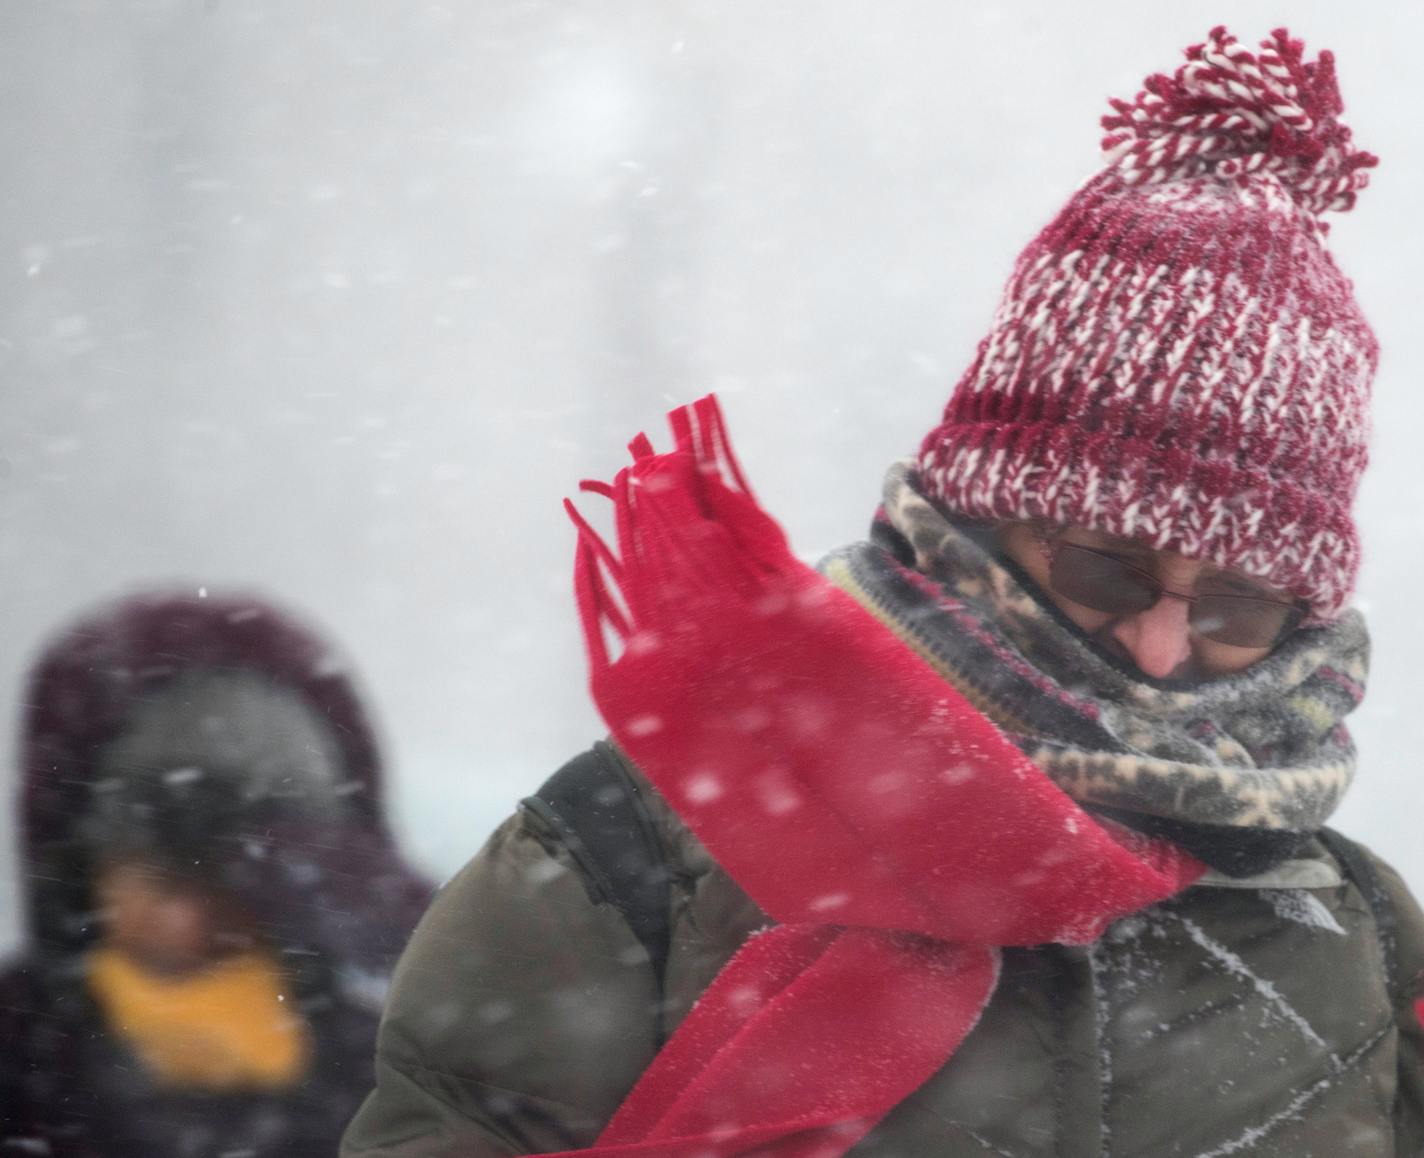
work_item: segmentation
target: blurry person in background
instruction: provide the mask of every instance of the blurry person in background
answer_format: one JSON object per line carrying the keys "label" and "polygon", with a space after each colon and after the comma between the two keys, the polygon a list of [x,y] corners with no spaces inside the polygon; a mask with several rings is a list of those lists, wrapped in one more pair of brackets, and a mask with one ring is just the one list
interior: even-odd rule
{"label": "blurry person in background", "polygon": [[381,797],[379,756],[365,712],[331,648],[287,616],[257,599],[158,593],[138,595],[104,607],[60,631],[39,659],[27,686],[20,789],[27,941],[0,979],[0,1151],[80,1158],[167,1158],[182,1155],[312,1156],[334,1152],[341,1129],[367,1086],[375,1027],[388,974],[431,889],[403,860],[387,829]]}
{"label": "blurry person in background", "polygon": [[378,1045],[378,1085],[343,1140],[350,1158],[450,1158],[575,1151],[620,1158],[913,1156],[1161,1158],[1166,1155],[1388,1156],[1424,1154],[1424,1034],[1416,1009],[1424,966],[1424,916],[1395,872],[1327,827],[1356,766],[1344,720],[1363,696],[1369,644],[1361,614],[1348,609],[1360,549],[1350,508],[1365,465],[1376,339],[1326,245],[1325,212],[1351,208],[1373,158],[1351,146],[1329,53],[1312,62],[1282,30],[1252,49],[1220,29],[1105,120],[1107,160],[1019,257],[990,331],[917,456],[890,470],[869,541],[836,551],[812,572],[750,495],[711,399],[673,412],[674,451],[633,441],[634,464],[595,490],[614,502],[616,551],[579,516],[576,582],[597,703],[614,737],[554,776],[437,897],[397,970]]}

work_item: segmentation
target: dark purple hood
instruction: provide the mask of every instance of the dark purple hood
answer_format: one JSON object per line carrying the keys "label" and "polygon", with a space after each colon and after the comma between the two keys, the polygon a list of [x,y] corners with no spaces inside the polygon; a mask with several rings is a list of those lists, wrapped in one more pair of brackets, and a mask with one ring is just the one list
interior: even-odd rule
{"label": "dark purple hood", "polygon": [[[23,727],[21,802],[27,929],[31,950],[47,955],[80,952],[93,938],[91,879],[97,841],[142,833],[242,900],[260,917],[273,944],[296,957],[319,958],[354,984],[379,988],[430,896],[431,884],[406,864],[389,833],[382,804],[380,759],[370,725],[341,660],[329,645],[289,615],[257,597],[165,592],[139,594],[101,607],[60,632],[41,655],[28,680]],[[205,725],[224,726],[222,698],[231,687],[241,694],[227,729],[239,742],[201,748]],[[304,722],[291,741],[291,727],[262,728],[264,707],[289,721]],[[310,780],[294,793],[273,790],[304,775]],[[146,818],[141,828],[113,820],[130,812]],[[246,758],[256,732],[260,758]]]}

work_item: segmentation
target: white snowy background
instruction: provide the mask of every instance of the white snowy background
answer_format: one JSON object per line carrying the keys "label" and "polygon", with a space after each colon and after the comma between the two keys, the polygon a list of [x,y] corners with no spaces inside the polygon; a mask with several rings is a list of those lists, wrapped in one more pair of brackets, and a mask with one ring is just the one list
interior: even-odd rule
{"label": "white snowy background", "polygon": [[[1424,8],[1405,4],[1052,2],[955,4],[937,0],[451,0],[447,5],[344,0],[2,0],[0,22],[0,740],[10,787],[23,673],[47,633],[93,601],[154,582],[257,589],[304,613],[340,643],[369,697],[389,754],[391,807],[412,856],[440,876],[460,865],[520,796],[601,731],[588,702],[569,577],[573,537],[558,504],[582,476],[610,477],[637,429],[660,435],[664,410],[715,388],[754,486],[806,556],[864,534],[886,462],[916,447],[973,352],[1016,252],[1096,164],[1099,114],[1223,20],[1252,42],[1284,21],[1314,49],[1334,48],[1356,141],[1384,158],[1356,213],[1335,219],[1334,245],[1385,345],[1376,394],[1375,462],[1359,508],[1369,555],[1360,594],[1376,633],[1374,686],[1355,720],[1362,774],[1339,821],[1424,887],[1424,716],[1418,671],[1424,648],[1419,289],[1424,263],[1424,71],[1417,66]],[[14,936],[14,839],[0,825],[0,946]]]}

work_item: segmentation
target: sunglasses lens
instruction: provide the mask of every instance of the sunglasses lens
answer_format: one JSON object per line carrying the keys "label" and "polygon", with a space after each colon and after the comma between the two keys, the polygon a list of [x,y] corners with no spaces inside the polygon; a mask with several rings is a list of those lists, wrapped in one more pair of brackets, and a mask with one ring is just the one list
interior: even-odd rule
{"label": "sunglasses lens", "polygon": [[1190,617],[1192,626],[1200,636],[1233,646],[1256,648],[1272,646],[1299,624],[1302,614],[1299,608],[1283,603],[1246,596],[1222,595],[1203,595],[1192,607]]}
{"label": "sunglasses lens", "polygon": [[[1056,547],[1050,564],[1049,583],[1055,592],[1089,609],[1112,615],[1131,615],[1151,609],[1163,595],[1163,587],[1154,576],[1115,556],[1076,544],[1061,542]],[[1299,607],[1272,599],[1232,594],[1203,594],[1192,600],[1188,617],[1192,628],[1201,637],[1237,647],[1271,648],[1299,624],[1303,613]]]}
{"label": "sunglasses lens", "polygon": [[1160,597],[1161,587],[1152,576],[1117,558],[1069,543],[1060,543],[1055,550],[1050,567],[1049,582],[1058,594],[1093,610],[1116,615],[1131,614],[1148,610]]}

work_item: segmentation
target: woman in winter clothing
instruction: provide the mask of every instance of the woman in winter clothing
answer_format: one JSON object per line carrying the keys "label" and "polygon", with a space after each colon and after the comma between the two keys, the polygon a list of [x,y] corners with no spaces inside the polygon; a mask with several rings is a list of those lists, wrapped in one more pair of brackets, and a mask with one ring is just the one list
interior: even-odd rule
{"label": "woman in winter clothing", "polygon": [[[1325,827],[1355,771],[1345,718],[1363,696],[1369,644],[1360,614],[1346,609],[1359,554],[1350,508],[1363,466],[1376,341],[1326,248],[1321,213],[1350,208],[1373,158],[1351,148],[1328,53],[1311,63],[1283,31],[1251,51],[1220,29],[1106,120],[1108,161],[1022,254],[987,338],[916,458],[891,468],[870,537],[806,570],[749,494],[712,401],[674,412],[672,453],[635,439],[633,465],[596,490],[614,501],[616,552],[581,520],[576,580],[598,703],[616,743],[598,749],[602,788],[532,800],[437,897],[400,965],[378,1044],[378,1086],[346,1133],[343,1154],[385,1158],[534,1154],[585,1148],[611,1155],[999,1155],[1008,1158],[1424,1154],[1423,914],[1392,870]],[[624,845],[649,837],[662,892],[625,874],[598,833],[598,816],[631,816]]]}
{"label": "woman in winter clothing", "polygon": [[164,1158],[181,1155],[307,1156],[330,1153],[369,1081],[369,1055],[389,971],[432,890],[402,859],[385,828],[374,739],[354,690],[327,645],[263,601],[182,594],[142,594],[104,607],[58,634],[37,663],[27,689],[20,807],[26,892],[26,942],[0,978],[0,1136],[11,1151],[77,1158]]}

